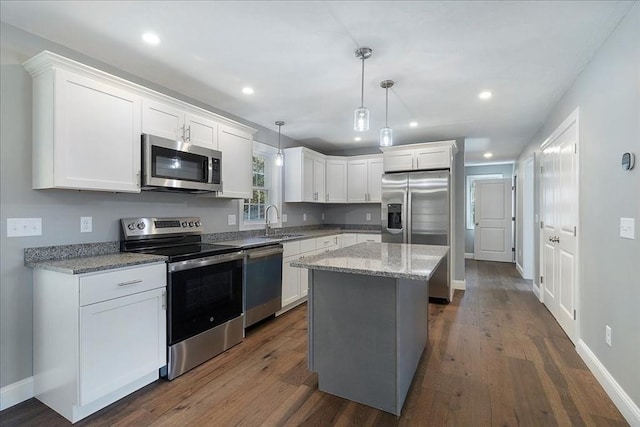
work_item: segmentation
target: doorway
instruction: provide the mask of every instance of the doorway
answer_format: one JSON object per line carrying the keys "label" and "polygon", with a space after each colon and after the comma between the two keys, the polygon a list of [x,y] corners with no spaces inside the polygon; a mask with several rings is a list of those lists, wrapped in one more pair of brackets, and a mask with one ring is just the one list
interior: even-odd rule
{"label": "doorway", "polygon": [[573,343],[579,335],[577,329],[577,306],[579,286],[578,269],[578,193],[578,110],[576,109],[552,134],[542,145],[540,178],[541,190],[540,209],[541,219],[540,242],[540,279],[543,302],[558,322]]}

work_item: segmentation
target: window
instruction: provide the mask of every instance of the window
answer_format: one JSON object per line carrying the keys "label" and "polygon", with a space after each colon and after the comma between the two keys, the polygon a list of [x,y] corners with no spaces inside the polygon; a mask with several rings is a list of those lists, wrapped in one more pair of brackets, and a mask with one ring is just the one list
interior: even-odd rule
{"label": "window", "polygon": [[[266,208],[270,205],[274,205],[280,214],[281,206],[281,168],[274,165],[277,150],[273,147],[254,140],[253,151],[252,180],[253,190],[251,199],[244,199],[239,205],[240,210],[239,215],[241,219],[239,226],[240,230],[247,230],[264,228],[266,220],[265,215]],[[281,216],[272,209],[269,214],[269,225],[276,228],[281,227]]]}
{"label": "window", "polygon": [[502,179],[504,174],[486,174],[484,175],[467,175],[466,180],[466,229],[475,229],[475,201],[474,197],[475,181],[479,180],[494,179]]}

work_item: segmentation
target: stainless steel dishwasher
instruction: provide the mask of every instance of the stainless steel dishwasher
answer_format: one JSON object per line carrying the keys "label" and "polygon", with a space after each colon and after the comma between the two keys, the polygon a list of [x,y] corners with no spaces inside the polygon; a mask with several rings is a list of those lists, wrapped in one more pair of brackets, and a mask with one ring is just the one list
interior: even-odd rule
{"label": "stainless steel dishwasher", "polygon": [[243,273],[244,317],[244,327],[246,328],[274,314],[281,309],[282,291],[282,270],[283,248],[282,244],[278,243],[257,248],[245,249],[245,253]]}

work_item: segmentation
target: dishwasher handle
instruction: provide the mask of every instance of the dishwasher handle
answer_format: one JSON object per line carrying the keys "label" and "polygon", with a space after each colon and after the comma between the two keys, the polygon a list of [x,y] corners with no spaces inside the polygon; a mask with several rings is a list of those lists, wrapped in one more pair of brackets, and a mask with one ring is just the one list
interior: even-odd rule
{"label": "dishwasher handle", "polygon": [[247,259],[254,259],[263,258],[275,255],[281,254],[285,251],[281,246],[275,247],[263,248],[252,250],[247,250],[246,253]]}

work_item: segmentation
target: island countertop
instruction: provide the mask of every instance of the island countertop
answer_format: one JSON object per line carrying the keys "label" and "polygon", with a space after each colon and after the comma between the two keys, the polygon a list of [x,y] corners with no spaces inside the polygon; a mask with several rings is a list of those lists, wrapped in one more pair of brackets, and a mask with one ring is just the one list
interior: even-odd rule
{"label": "island countertop", "polygon": [[308,257],[301,258],[290,263],[294,267],[374,276],[420,280],[429,280],[443,258],[449,251],[449,246],[421,245],[394,243],[378,243],[366,242]]}

